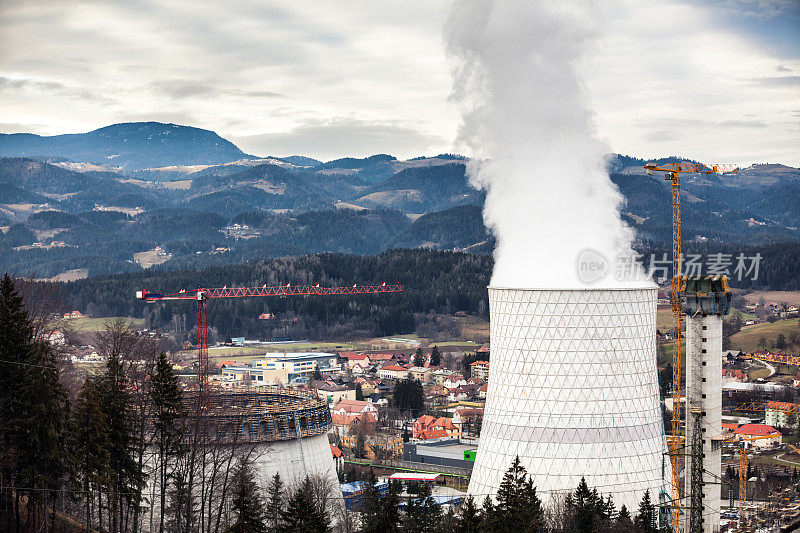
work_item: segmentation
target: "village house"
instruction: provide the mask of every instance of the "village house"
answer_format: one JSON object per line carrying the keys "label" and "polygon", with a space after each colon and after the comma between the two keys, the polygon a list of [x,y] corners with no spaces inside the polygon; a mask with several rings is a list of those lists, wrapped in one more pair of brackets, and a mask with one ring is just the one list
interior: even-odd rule
{"label": "village house", "polygon": [[788,402],[768,401],[765,407],[765,424],[772,426],[788,428],[794,428],[798,427],[798,419],[800,419],[800,405]]}
{"label": "village house", "polygon": [[409,372],[409,369],[399,365],[390,365],[392,364],[381,367],[378,371],[378,376],[383,379],[392,379],[401,380],[405,379]]}
{"label": "village house", "polygon": [[744,382],[748,380],[748,377],[746,371],[739,369],[723,368],[722,373],[723,380],[727,378],[740,382]]}
{"label": "village house", "polygon": [[423,415],[413,422],[412,429],[413,438],[424,440],[443,437],[461,438],[461,428],[453,423],[453,419],[445,417],[441,417],[437,418],[429,415]]}
{"label": "village house", "polygon": [[335,444],[330,444],[331,452],[333,460],[334,460],[337,474],[341,473],[343,471],[344,461],[345,456],[341,449],[339,449]]}
{"label": "village house", "polygon": [[371,395],[375,392],[376,388],[376,382],[373,380],[369,380],[363,377],[357,377],[353,382],[354,386],[360,384],[362,393],[365,397]]}
{"label": "village house", "polygon": [[735,429],[735,434],[744,437],[765,437],[757,440],[746,441],[747,445],[759,448],[765,448],[782,444],[782,433],[770,425],[760,424],[745,424]]}
{"label": "village house", "polygon": [[355,390],[335,383],[329,380],[321,381],[317,380],[313,380],[309,383],[309,387],[317,390],[319,394],[325,396],[328,404],[337,404],[341,399],[355,400]]}
{"label": "village house", "polygon": [[415,379],[422,382],[426,382],[430,381],[432,372],[431,368],[423,367],[411,367],[408,371],[412,376]]}
{"label": "village house", "polygon": [[488,383],[483,383],[478,390],[478,398],[485,400],[487,395],[488,387]]}
{"label": "village house", "polygon": [[444,368],[440,368],[432,372],[431,376],[434,383],[438,385],[443,385],[444,380],[451,375],[456,374],[456,372],[452,370]]}
{"label": "village house", "polygon": [[347,367],[352,368],[358,364],[364,368],[370,365],[372,362],[369,356],[365,354],[350,352],[345,356],[347,360]]}
{"label": "village house", "polygon": [[442,383],[446,388],[450,389],[454,389],[467,384],[466,379],[459,374],[454,374],[447,377]]}
{"label": "village house", "polygon": [[377,419],[378,413],[378,407],[371,402],[346,399],[341,399],[331,410],[331,414],[344,415],[357,415],[369,413],[373,414]]}

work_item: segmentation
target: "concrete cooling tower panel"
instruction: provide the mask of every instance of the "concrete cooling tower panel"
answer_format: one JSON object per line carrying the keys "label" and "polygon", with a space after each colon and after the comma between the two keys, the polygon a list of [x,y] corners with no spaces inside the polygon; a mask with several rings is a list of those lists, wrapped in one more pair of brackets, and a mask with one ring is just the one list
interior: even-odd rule
{"label": "concrete cooling tower panel", "polygon": [[662,454],[665,450],[655,352],[657,289],[606,289],[546,290],[490,288],[491,352],[487,397],[479,447],[468,491],[480,501],[486,494],[494,496],[507,469],[518,454],[544,501],[552,493],[574,491],[583,475],[589,485],[604,494],[612,493],[617,509],[623,504],[634,511],[647,488],[657,503],[669,477],[669,465]]}

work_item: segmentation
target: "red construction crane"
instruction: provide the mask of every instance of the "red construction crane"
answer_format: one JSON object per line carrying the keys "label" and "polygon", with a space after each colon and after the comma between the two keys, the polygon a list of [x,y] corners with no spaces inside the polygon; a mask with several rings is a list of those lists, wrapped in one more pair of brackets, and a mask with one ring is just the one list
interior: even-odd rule
{"label": "red construction crane", "polygon": [[208,384],[208,344],[206,310],[206,303],[208,299],[229,298],[238,298],[272,296],[317,295],[319,296],[388,293],[402,292],[401,284],[391,284],[383,283],[379,285],[357,285],[338,287],[322,287],[318,285],[294,285],[289,284],[278,286],[244,287],[200,288],[188,291],[184,290],[170,294],[156,293],[145,290],[136,292],[136,298],[148,302],[179,300],[196,300],[198,335],[198,380],[201,396],[207,394]]}

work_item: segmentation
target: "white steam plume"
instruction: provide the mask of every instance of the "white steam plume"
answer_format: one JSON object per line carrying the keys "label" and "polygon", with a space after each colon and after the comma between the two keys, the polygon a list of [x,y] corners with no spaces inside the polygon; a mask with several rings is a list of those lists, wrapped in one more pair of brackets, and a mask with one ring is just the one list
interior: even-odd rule
{"label": "white steam plume", "polygon": [[598,39],[600,16],[588,1],[548,0],[455,0],[445,26],[445,41],[453,67],[454,85],[452,99],[461,107],[462,119],[457,140],[471,150],[473,160],[468,169],[472,185],[487,190],[483,219],[497,238],[492,286],[543,288],[587,288],[587,278],[577,272],[578,255],[585,249],[593,249],[607,259],[607,272],[603,278],[590,280],[593,287],[645,286],[646,281],[619,281],[615,275],[615,257],[632,257],[631,244],[634,233],[621,219],[618,210],[623,198],[605,171],[606,146],[597,139],[587,92],[579,72],[587,53]]}

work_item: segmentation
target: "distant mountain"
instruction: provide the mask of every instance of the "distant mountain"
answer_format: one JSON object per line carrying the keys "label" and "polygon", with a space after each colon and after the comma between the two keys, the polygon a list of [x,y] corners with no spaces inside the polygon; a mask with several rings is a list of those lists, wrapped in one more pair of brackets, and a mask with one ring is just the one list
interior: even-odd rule
{"label": "distant mountain", "polygon": [[61,157],[73,161],[115,166],[126,169],[152,168],[179,165],[216,165],[249,157],[232,143],[211,131],[193,127],[155,122],[136,122],[110,125],[87,133],[50,136],[42,136],[31,134],[0,134],[0,157],[22,156],[27,157]]}
{"label": "distant mountain", "polygon": [[482,207],[475,205],[464,205],[454,207],[446,210],[427,214],[420,217],[411,225],[399,233],[392,244],[392,248],[427,248],[443,250],[466,249],[484,244],[491,239],[483,223],[482,212]]}
{"label": "distant mountain", "polygon": [[384,181],[360,192],[354,202],[367,207],[380,207],[397,209],[412,213],[426,213],[459,205],[483,205],[483,193],[470,186],[465,171],[465,165],[460,163],[444,165],[406,168]]}

